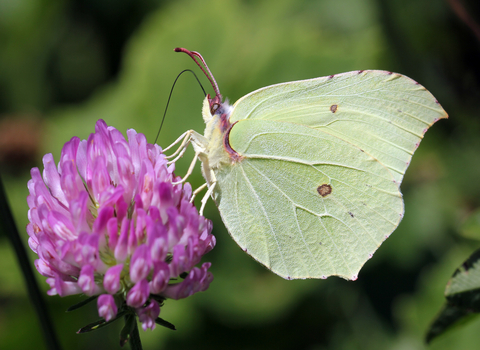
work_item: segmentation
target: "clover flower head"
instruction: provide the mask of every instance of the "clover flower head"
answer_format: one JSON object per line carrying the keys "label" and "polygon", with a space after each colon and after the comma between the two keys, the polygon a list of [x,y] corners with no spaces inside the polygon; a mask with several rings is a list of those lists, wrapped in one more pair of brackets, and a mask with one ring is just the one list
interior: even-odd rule
{"label": "clover flower head", "polygon": [[116,129],[99,120],[96,124],[94,133],[85,141],[75,137],[64,145],[57,167],[51,153],[43,157],[43,178],[38,168],[33,168],[28,186],[30,194],[27,199],[29,207],[27,231],[29,235],[29,246],[40,258],[34,262],[38,272],[45,276],[50,287],[48,294],[64,296],[81,293],[90,296],[98,296],[97,303],[99,315],[108,321],[115,319],[120,309],[136,313],[144,329],[154,329],[162,303],[166,298],[180,299],[207,289],[214,276],[209,272],[210,262],[195,268],[204,255],[215,246],[215,238],[211,233],[212,223],[200,215],[191,201],[192,191],[190,184],[175,184],[174,163],[169,166],[160,146],[147,143],[145,136],[132,130],[127,131],[128,140]]}

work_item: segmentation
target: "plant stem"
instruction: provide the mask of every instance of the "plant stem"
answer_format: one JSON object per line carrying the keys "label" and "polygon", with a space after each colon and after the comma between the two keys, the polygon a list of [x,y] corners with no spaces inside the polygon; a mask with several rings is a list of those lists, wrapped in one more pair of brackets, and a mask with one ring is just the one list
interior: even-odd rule
{"label": "plant stem", "polygon": [[32,267],[16,226],[5,194],[3,183],[0,175],[0,229],[5,232],[15,251],[17,259],[22,271],[27,288],[29,296],[35,308],[43,333],[48,349],[53,350],[59,350],[61,349],[50,317],[34,274]]}

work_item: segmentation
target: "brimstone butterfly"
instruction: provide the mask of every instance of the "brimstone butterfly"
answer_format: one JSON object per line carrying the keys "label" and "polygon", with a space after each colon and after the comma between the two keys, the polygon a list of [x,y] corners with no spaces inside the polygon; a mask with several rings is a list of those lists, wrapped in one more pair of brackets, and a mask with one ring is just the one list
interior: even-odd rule
{"label": "brimstone butterfly", "polygon": [[407,77],[396,73],[372,70],[356,71],[312,79],[278,84],[259,89],[241,98],[232,106],[222,100],[217,84],[200,54],[184,49],[174,49],[189,54],[202,69],[214,87],[216,96],[212,98],[208,95],[204,101],[202,113],[206,128],[203,136],[192,130],[185,133],[174,144],[183,141],[173,156],[181,157],[189,143],[193,144],[195,157],[185,179],[190,174],[197,159],[201,161],[206,184],[197,190],[194,195],[208,185],[208,190],[202,201],[201,213],[208,198],[212,197],[231,236],[243,250],[275,273],[287,279],[306,278],[325,278],[332,275],[355,281],[361,268],[383,242],[399,225],[404,213],[403,199],[399,188],[412,156],[428,128],[435,122],[448,116],[435,98],[424,87]]}

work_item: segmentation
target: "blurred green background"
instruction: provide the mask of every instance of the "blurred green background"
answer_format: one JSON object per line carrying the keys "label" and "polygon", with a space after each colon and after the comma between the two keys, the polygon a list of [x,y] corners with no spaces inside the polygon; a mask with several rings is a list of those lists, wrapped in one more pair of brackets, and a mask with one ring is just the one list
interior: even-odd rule
{"label": "blurred green background", "polygon": [[[426,135],[407,172],[402,187],[406,208],[405,219],[364,268],[354,283],[332,277],[326,280],[286,281],[263,268],[241,251],[229,237],[212,202],[207,205],[205,216],[213,220],[218,246],[204,258],[211,262],[215,278],[209,290],[182,301],[167,301],[160,316],[176,325],[176,332],[161,327],[141,334],[144,349],[425,349],[424,334],[443,303],[443,288],[453,272],[480,244],[478,229],[462,231],[462,224],[480,204],[480,3],[476,0],[199,0],[0,0],[0,169],[19,228],[27,241],[27,183],[31,166],[41,166],[42,155],[51,152],[57,161],[62,145],[75,135],[85,139],[94,129],[95,120],[101,118],[124,133],[129,127],[145,134],[150,142],[154,141],[172,83],[181,70],[189,68],[201,73],[186,55],[172,52],[178,46],[201,52],[208,63],[224,95],[233,101],[258,88],[280,82],[310,78],[359,69],[383,69],[408,75],[432,92],[451,117],[436,124]],[[0,349],[44,349],[44,343],[15,258],[4,232],[0,232]],[[64,349],[117,349],[119,325],[82,335],[74,334],[81,327],[98,318],[94,304],[68,314],[64,310],[82,298],[45,297]],[[177,83],[158,144],[165,147],[189,128],[203,133],[201,106],[203,95],[194,78],[186,74]],[[479,349],[480,340],[480,319],[433,341],[431,349]],[[177,175],[185,174],[193,152],[188,153],[177,165]],[[198,165],[190,180],[194,189],[203,183]],[[45,278],[38,276],[39,283],[46,290]],[[211,90],[206,78],[201,77],[206,89]]]}

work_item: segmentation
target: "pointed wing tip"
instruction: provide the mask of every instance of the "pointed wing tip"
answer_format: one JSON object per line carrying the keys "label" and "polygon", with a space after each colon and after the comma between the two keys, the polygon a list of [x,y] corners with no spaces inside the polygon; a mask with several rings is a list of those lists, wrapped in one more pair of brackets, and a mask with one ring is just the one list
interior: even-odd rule
{"label": "pointed wing tip", "polygon": [[[434,118],[432,122],[422,131],[422,138],[430,128],[431,127],[437,122],[442,119],[448,119],[449,117],[449,116],[440,104],[435,99],[436,104],[440,107],[441,111],[439,111],[439,117]],[[421,141],[417,142],[419,143]],[[418,147],[418,143],[417,146]]]}

